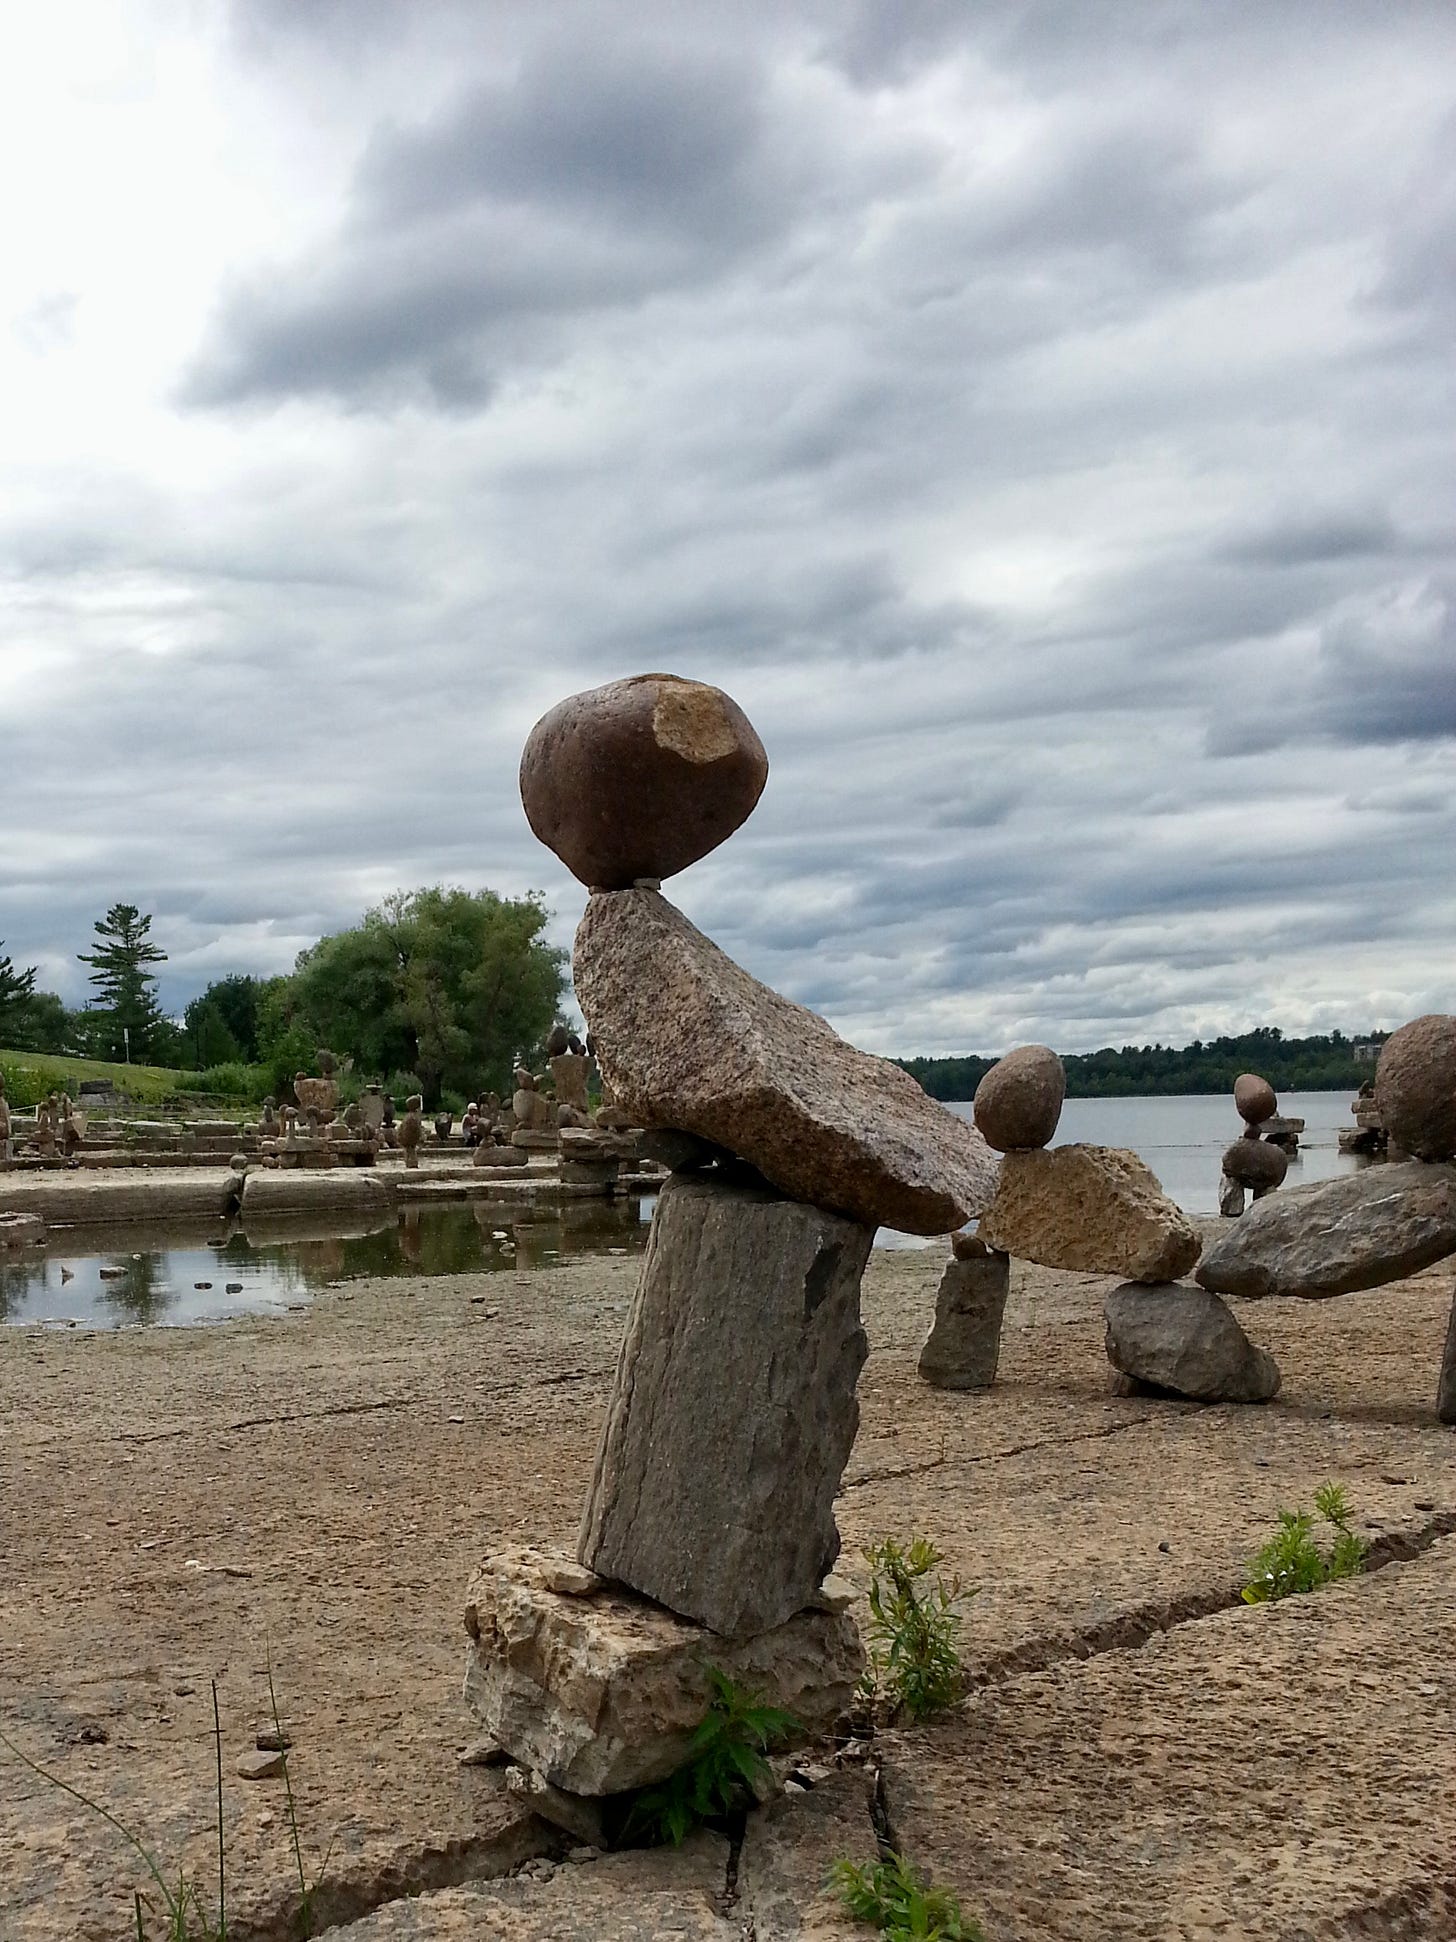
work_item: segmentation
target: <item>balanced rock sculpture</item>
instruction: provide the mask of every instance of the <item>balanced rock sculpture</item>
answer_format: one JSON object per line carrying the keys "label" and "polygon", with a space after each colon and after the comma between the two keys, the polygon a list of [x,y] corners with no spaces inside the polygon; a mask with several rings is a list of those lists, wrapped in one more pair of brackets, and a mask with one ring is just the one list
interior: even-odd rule
{"label": "balanced rock sculpture", "polygon": [[976,1091],[973,1106],[975,1124],[989,1145],[1003,1152],[1046,1147],[1055,1134],[1065,1096],[1066,1084],[1065,1069],[1059,1056],[1049,1046],[1031,1045],[1017,1048],[999,1060],[983,1078]]}
{"label": "balanced rock sculpture", "polygon": [[976,1235],[957,1235],[953,1239],[953,1258],[946,1267],[938,1290],[934,1324],[919,1356],[918,1373],[930,1385],[944,1389],[965,1390],[991,1387],[996,1375],[1003,1318],[1009,1287],[1009,1256],[991,1248]]}
{"label": "balanced rock sculpture", "polygon": [[[681,1667],[711,1662],[751,1671],[756,1690],[811,1722],[843,1706],[863,1659],[846,1598],[831,1599],[824,1581],[840,1548],[832,1507],[857,1426],[856,1381],[867,1349],[859,1315],[859,1285],[878,1222],[928,1234],[951,1232],[982,1209],[994,1188],[996,1159],[974,1128],[928,1098],[903,1070],[847,1046],[824,1021],[750,977],[660,895],[659,882],[708,852],[747,818],[764,786],[768,759],[741,709],[714,687],[650,674],[568,699],[532,730],[521,763],[522,798],[530,824],[592,891],[575,943],[575,985],[614,1120],[672,1135],[668,1149],[693,1158],[661,1191],[608,1407],[574,1563],[491,1560],[472,1587],[469,1693],[496,1741],[534,1775],[532,1801],[544,1813],[554,1786],[599,1797],[669,1765],[703,1698]],[[608,1133],[605,1112],[594,1129],[566,1128],[562,1155]],[[627,1719],[604,1753],[592,1722]],[[589,1722],[579,1717],[582,1666],[590,1666]],[[524,1627],[551,1640],[550,1651],[523,1651]],[[678,1692],[670,1710],[649,1695]]]}

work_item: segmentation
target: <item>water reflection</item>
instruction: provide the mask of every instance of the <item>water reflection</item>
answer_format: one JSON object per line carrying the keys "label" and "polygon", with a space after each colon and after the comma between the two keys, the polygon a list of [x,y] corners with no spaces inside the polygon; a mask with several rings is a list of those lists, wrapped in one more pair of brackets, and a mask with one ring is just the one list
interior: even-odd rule
{"label": "water reflection", "polygon": [[185,1324],[282,1309],[306,1300],[313,1290],[353,1278],[514,1271],[552,1267],[571,1256],[636,1252],[645,1246],[647,1230],[637,1201],[577,1201],[555,1209],[484,1202],[429,1208],[407,1206],[372,1223],[354,1217],[280,1216],[228,1224],[219,1221],[147,1222],[106,1230],[54,1231],[44,1249],[0,1258],[0,1323],[71,1323],[94,1328]]}

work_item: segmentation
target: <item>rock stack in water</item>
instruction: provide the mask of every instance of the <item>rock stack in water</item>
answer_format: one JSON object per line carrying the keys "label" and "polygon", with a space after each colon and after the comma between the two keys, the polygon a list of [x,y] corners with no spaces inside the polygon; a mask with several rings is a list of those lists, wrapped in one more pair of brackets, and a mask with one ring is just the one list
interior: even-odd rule
{"label": "rock stack in water", "polygon": [[[1234,1082],[1234,1104],[1245,1124],[1244,1134],[1229,1146],[1222,1159],[1219,1205],[1220,1215],[1236,1218],[1244,1213],[1246,1191],[1257,1201],[1283,1183],[1289,1161],[1283,1145],[1266,1130],[1272,1124],[1282,1126],[1285,1122],[1277,1121],[1277,1097],[1271,1085],[1259,1075],[1245,1073]],[[1302,1129],[1303,1120],[1288,1123]]]}
{"label": "rock stack in water", "polygon": [[[1372,1165],[1355,1174],[1290,1191],[1254,1207],[1212,1245],[1198,1266],[1197,1279],[1209,1291],[1251,1298],[1273,1296],[1320,1299],[1383,1285],[1456,1253],[1456,1017],[1429,1014],[1402,1027],[1387,1040],[1376,1068],[1375,1096],[1393,1148],[1420,1157]],[[1454,1301],[1437,1388],[1437,1413],[1441,1421],[1456,1423],[1456,1305]]]}
{"label": "rock stack in water", "polygon": [[863,1659],[846,1598],[825,1581],[840,1548],[832,1507],[857,1427],[856,1381],[866,1353],[858,1293],[876,1225],[948,1234],[982,1211],[995,1186],[995,1157],[975,1129],[931,1100],[900,1068],[851,1048],[823,1020],[751,978],[662,897],[660,882],[710,851],[747,818],[765,785],[768,758],[744,713],[715,687],[654,673],[569,698],[536,725],[523,751],[520,791],[530,825],[592,892],[575,939],[574,982],[612,1109],[674,1170],[660,1197],[624,1339],[574,1560],[507,1553],[486,1561],[470,1587],[468,1696],[504,1753],[528,1770],[532,1801],[579,1829],[586,1796],[611,1831],[610,1796],[671,1772],[708,1703],[704,1665],[719,1664],[812,1727],[848,1707]]}

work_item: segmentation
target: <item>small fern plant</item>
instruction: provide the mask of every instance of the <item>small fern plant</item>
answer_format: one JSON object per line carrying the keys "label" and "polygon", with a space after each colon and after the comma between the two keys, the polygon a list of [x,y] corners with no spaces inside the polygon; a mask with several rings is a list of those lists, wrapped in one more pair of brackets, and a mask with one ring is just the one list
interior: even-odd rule
{"label": "small fern plant", "polygon": [[944,1890],[923,1886],[908,1863],[899,1854],[891,1853],[864,1868],[843,1858],[835,1863],[829,1880],[850,1913],[896,1942],[983,1942],[980,1927],[962,1914],[957,1899]]}
{"label": "small fern plant", "polygon": [[[1350,1529],[1351,1507],[1341,1486],[1330,1483],[1315,1492],[1315,1511],[1279,1511],[1279,1528],[1249,1562],[1241,1597],[1248,1605],[1276,1601],[1285,1597],[1316,1590],[1331,1582],[1360,1575],[1365,1569],[1369,1547]],[[1333,1534],[1327,1551],[1321,1548],[1316,1536],[1316,1516]]]}
{"label": "small fern plant", "polygon": [[771,1784],[772,1775],[766,1755],[803,1730],[792,1714],[762,1702],[716,1666],[706,1668],[710,1689],[709,1710],[693,1735],[686,1761],[662,1783],[642,1790],[634,1800],[626,1822],[626,1835],[659,1844],[679,1845],[695,1827],[753,1806]]}
{"label": "small fern plant", "polygon": [[888,1538],[864,1553],[871,1567],[868,1696],[883,1693],[895,1708],[917,1721],[949,1706],[959,1694],[963,1674],[958,1648],[961,1617],[958,1607],[966,1596],[957,1576],[948,1583],[934,1574],[945,1560],[930,1541],[916,1537],[906,1547]]}

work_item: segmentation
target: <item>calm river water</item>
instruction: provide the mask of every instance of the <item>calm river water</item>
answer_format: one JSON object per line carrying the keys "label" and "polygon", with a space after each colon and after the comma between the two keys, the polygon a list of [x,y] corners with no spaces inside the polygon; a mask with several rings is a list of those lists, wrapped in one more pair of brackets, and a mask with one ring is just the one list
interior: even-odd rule
{"label": "calm river water", "polygon": [[[45,1252],[0,1263],[0,1322],[101,1327],[195,1323],[298,1305],[320,1287],[361,1276],[472,1273],[551,1267],[570,1255],[635,1253],[645,1244],[652,1198],[619,1202],[576,1202],[557,1210],[522,1210],[484,1203],[397,1211],[371,1232],[349,1222],[272,1223],[266,1231],[215,1224],[177,1228],[53,1231]],[[1129,1148],[1146,1160],[1172,1198],[1193,1214],[1216,1214],[1220,1155],[1241,1127],[1228,1096],[1068,1100],[1057,1132],[1058,1143],[1087,1142]],[[1336,1131],[1351,1122],[1349,1093],[1285,1094],[1280,1110],[1307,1122],[1300,1153],[1289,1167],[1288,1185],[1309,1183],[1354,1170],[1360,1163],[1338,1153]],[[892,1247],[945,1246],[881,1229],[877,1244]],[[970,1118],[968,1102],[950,1108]]]}

